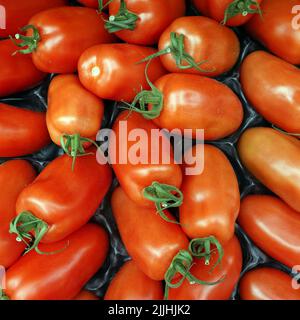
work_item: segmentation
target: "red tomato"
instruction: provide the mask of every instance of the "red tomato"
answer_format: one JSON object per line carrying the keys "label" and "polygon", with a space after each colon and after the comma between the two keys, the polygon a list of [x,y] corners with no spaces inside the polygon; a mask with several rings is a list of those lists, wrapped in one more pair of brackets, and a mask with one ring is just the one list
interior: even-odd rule
{"label": "red tomato", "polygon": [[[264,51],[256,51],[248,56],[243,62],[241,69],[240,76],[243,90],[252,106],[266,119],[275,125],[291,133],[300,133],[300,95],[297,93],[300,92],[300,70],[296,67]],[[259,68],[255,68],[259,65]]]}
{"label": "red tomato", "polygon": [[[196,129],[204,129],[205,139],[210,140],[220,139],[229,135],[238,129],[243,119],[243,108],[239,99],[233,92],[233,91],[223,84],[215,80],[196,75],[182,74],[168,74],[156,81],[155,85],[162,94],[163,100],[162,110],[159,116],[153,120],[159,127],[171,130],[178,128],[182,130],[187,129],[193,129],[193,138],[196,138]],[[148,108],[152,111],[154,106]]]}
{"label": "red tomato", "polygon": [[[212,77],[219,75],[230,70],[236,64],[240,51],[240,44],[238,38],[232,30],[224,26],[209,18],[197,16],[188,16],[176,19],[162,34],[159,41],[159,51],[164,50],[165,54],[161,55],[160,58],[165,68],[170,72],[176,72],[200,74]],[[182,56],[178,54],[182,45],[180,42],[179,35],[183,35],[184,39],[183,43],[185,50],[189,57],[183,54]],[[197,63],[202,62],[200,66],[201,70],[196,69],[195,67],[187,68],[187,66],[192,66],[190,62],[190,57]],[[176,42],[175,48],[170,47],[172,34],[177,39],[173,39],[173,47]],[[181,68],[176,62],[175,58],[176,54],[181,62]],[[171,53],[167,53],[167,48],[172,48]]]}
{"label": "red tomato", "polygon": [[[114,0],[109,5],[109,10],[110,18],[106,24],[107,31],[113,32],[117,31],[116,35],[124,41],[129,43],[143,45],[153,45],[157,43],[161,34],[169,25],[175,19],[184,15],[185,13],[185,0],[146,0],[142,1],[130,0],[125,0],[125,10],[120,11],[120,0]],[[124,21],[124,16],[133,19],[127,19],[128,22]],[[119,27],[121,22],[124,26]]]}
{"label": "red tomato", "polygon": [[[169,296],[170,300],[228,300],[230,297],[238,281],[242,267],[242,253],[239,241],[235,235],[224,248],[224,256],[221,264],[211,271],[211,265],[206,265],[204,260],[195,260],[190,272],[200,279],[204,279],[207,281],[218,281],[222,276],[226,276],[223,281],[215,285],[211,286],[195,284],[190,284],[186,279],[184,282],[178,289],[170,289],[170,294]],[[212,255],[211,263],[214,264],[219,256],[216,255]]]}
{"label": "red tomato", "polygon": [[[85,6],[97,9],[99,8],[99,0],[79,0],[77,1]],[[105,5],[108,1],[109,0],[103,0],[103,4]]]}
{"label": "red tomato", "polygon": [[[233,169],[229,161],[223,153],[215,147],[210,145],[204,145],[204,169],[202,173],[198,175],[188,175],[184,176],[181,190],[184,196],[184,201],[180,208],[180,223],[185,233],[191,238],[201,238],[213,236],[220,242],[224,244],[230,240],[234,234],[235,221],[238,215],[240,204],[240,196],[237,178]],[[187,160],[195,151],[197,146],[187,152]]]}
{"label": "red tomato", "polygon": [[282,271],[272,268],[264,267],[252,270],[246,273],[241,280],[239,288],[241,298],[244,300],[300,300],[300,290],[292,289],[292,279],[289,275]]}
{"label": "red tomato", "polygon": [[[24,189],[18,198],[16,206],[17,215],[26,212],[33,215],[31,220],[35,221],[27,232],[31,232],[42,237],[41,242],[48,243],[59,241],[78,229],[88,221],[95,212],[109,188],[111,183],[111,171],[108,165],[101,165],[97,163],[95,154],[77,158],[74,171],[71,170],[72,160],[69,156],[65,155],[58,157],[45,168],[31,185]],[[19,216],[20,221],[16,221],[20,227],[15,227],[18,231],[22,230],[22,226],[26,217]],[[38,235],[36,233],[42,223],[43,231],[38,230]]]}
{"label": "red tomato", "polygon": [[135,262],[131,260],[125,263],[118,272],[113,279],[109,286],[105,295],[104,300],[163,300],[163,292],[162,283],[151,279],[142,272],[138,268]]}
{"label": "red tomato", "polygon": [[290,63],[298,65],[300,62],[300,29],[294,26],[294,20],[297,20],[296,12],[293,13],[293,8],[299,4],[299,0],[264,0],[261,5],[261,9],[263,13],[263,19],[258,15],[254,16],[246,25],[246,29],[252,37],[259,41],[273,53]]}
{"label": "red tomato", "polygon": [[[109,151],[110,159],[114,160],[112,164],[113,169],[121,186],[130,199],[140,206],[145,207],[153,206],[153,202],[151,202],[145,198],[143,192],[145,188],[150,186],[154,182],[165,184],[180,188],[182,180],[182,174],[180,166],[174,162],[172,147],[168,138],[163,135],[160,141],[151,143],[151,133],[155,130],[160,130],[151,121],[147,120],[137,113],[129,113],[125,111],[118,116],[113,127],[113,130],[116,136],[116,141],[110,141]],[[136,129],[144,130],[146,134],[146,141],[141,138],[140,143],[136,142],[140,139],[132,135]],[[142,149],[139,156],[136,149],[137,144]],[[121,127],[124,123],[127,127],[127,134]],[[170,158],[169,164],[163,161]],[[123,146],[127,146],[127,151],[122,149]],[[143,154],[146,157],[143,159]]]}
{"label": "red tomato", "polygon": [[[157,51],[151,48],[126,44],[108,44],[95,46],[86,50],[79,59],[78,70],[80,80],[86,88],[103,99],[107,99],[119,101],[123,100],[128,102],[132,101],[137,93],[142,89],[148,89],[150,88],[146,80],[145,73],[146,63],[138,63],[144,58]],[[148,74],[150,81],[154,81],[166,73],[164,68],[163,68],[159,59],[155,59],[151,64],[148,70]]]}
{"label": "red tomato", "polygon": [[[193,0],[194,6],[204,15],[214,19],[215,20],[224,23],[229,26],[239,26],[244,24],[252,18],[254,13],[259,13],[260,8],[259,4],[263,1],[261,0],[250,1],[240,0]],[[256,2],[255,5],[250,2]]]}
{"label": "red tomato", "polygon": [[99,298],[97,296],[90,292],[86,290],[82,290],[74,299],[71,300],[99,300]]}
{"label": "red tomato", "polygon": [[[174,257],[180,250],[188,248],[188,240],[179,225],[165,221],[158,215],[155,209],[142,208],[128,198],[125,193],[121,188],[117,188],[113,193],[111,203],[114,216],[122,239],[129,254],[140,269],[149,277],[154,280],[162,280]],[[175,219],[168,213],[166,213],[171,220]]]}
{"label": "red tomato", "polygon": [[[36,34],[30,27],[27,32],[28,39],[23,43],[29,43],[29,52],[32,52],[32,58],[34,63],[39,70],[50,73],[71,73],[76,71],[79,57],[86,49],[94,45],[102,43],[109,43],[114,41],[114,36],[110,35],[105,29],[103,20],[96,10],[80,7],[60,7],[47,10],[37,14],[29,21],[29,25],[36,27]],[[26,48],[24,53],[27,53]]]}
{"label": "red tomato", "polygon": [[0,29],[0,37],[8,37],[9,35],[13,35],[18,32],[20,28],[27,24],[31,17],[40,12],[46,10],[50,8],[62,6],[67,5],[68,1],[66,0],[25,0],[27,1],[21,0],[1,0],[0,4],[5,8],[6,24],[6,29]]}
{"label": "red tomato", "polygon": [[298,231],[300,227],[300,214],[291,208],[279,199],[272,196],[260,195],[252,195],[244,198],[241,203],[241,208],[238,220],[239,224],[255,243],[260,248],[273,258],[291,267],[299,264],[300,244],[300,236]]}
{"label": "red tomato", "polygon": [[104,105],[103,101],[84,88],[81,84],[77,76],[73,75],[59,75],[51,81],[48,94],[47,125],[52,141],[61,146],[60,138],[63,134],[67,134],[71,135],[78,134],[83,137],[95,140],[97,133],[101,126],[104,110]]}
{"label": "red tomato", "polygon": [[42,81],[45,76],[45,74],[40,71],[35,67],[33,63],[30,55],[17,54],[13,55],[16,50],[16,46],[12,42],[11,40],[1,40],[0,43],[0,97],[6,96],[26,90],[37,85]]}
{"label": "red tomato", "polygon": [[46,252],[52,252],[66,246],[64,250],[50,255],[45,254],[41,255],[33,251],[27,254],[20,259],[9,269],[6,275],[6,293],[9,298],[13,300],[70,300],[79,293],[81,289],[86,283],[102,265],[107,255],[109,244],[107,233],[103,228],[92,224],[87,224],[62,241],[51,244],[41,244],[41,249]]}
{"label": "red tomato", "polygon": [[240,139],[238,147],[240,157],[243,163],[250,172],[259,180],[272,191],[280,197],[296,211],[300,211],[300,172],[298,169],[300,165],[300,140],[289,136],[270,128],[259,127],[246,130]]}
{"label": "red tomato", "polygon": [[14,107],[6,104],[0,103],[0,157],[13,157],[26,155],[35,152],[49,144],[50,140],[47,128],[46,126],[45,113],[28,110],[18,107]]}
{"label": "red tomato", "polygon": [[9,227],[10,221],[15,217],[15,206],[19,193],[29,184],[34,180],[36,173],[32,166],[27,161],[21,160],[13,160],[2,163],[0,166],[0,184],[2,188],[0,195],[0,218],[1,222],[0,227],[0,266],[7,268],[13,264],[19,257],[26,247],[21,243],[16,242],[16,236],[9,234]]}

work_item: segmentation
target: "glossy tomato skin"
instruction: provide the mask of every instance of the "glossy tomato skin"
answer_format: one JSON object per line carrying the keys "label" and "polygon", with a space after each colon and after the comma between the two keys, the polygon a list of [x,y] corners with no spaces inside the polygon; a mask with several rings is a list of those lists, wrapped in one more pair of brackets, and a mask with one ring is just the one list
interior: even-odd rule
{"label": "glossy tomato skin", "polygon": [[[209,18],[198,16],[188,16],[178,18],[165,29],[160,38],[158,46],[160,51],[170,46],[170,33],[173,32],[185,35],[185,39],[184,43],[186,52],[193,57],[196,62],[208,61],[201,65],[201,66],[206,72],[199,71],[194,68],[186,69],[181,69],[177,67],[174,59],[171,54],[162,55],[160,58],[165,68],[170,72],[190,73],[204,75],[210,77],[218,76],[230,70],[236,64],[240,51],[240,46],[238,38],[232,30]],[[187,65],[184,61],[182,65]]]}
{"label": "glossy tomato skin", "polygon": [[[99,1],[97,0],[78,0],[78,2],[85,6],[92,8],[98,9],[99,7]],[[103,1],[104,6],[107,2],[107,0],[103,0]]]}
{"label": "glossy tomato skin", "polygon": [[300,291],[292,288],[292,279],[289,275],[284,272],[277,269],[266,267],[262,267],[250,271],[246,273],[243,277],[240,282],[239,289],[240,296],[242,300],[300,300]]}
{"label": "glossy tomato skin", "polygon": [[296,65],[300,64],[300,30],[293,27],[293,20],[297,16],[292,11],[294,6],[299,5],[299,0],[264,0],[261,5],[261,7],[263,14],[263,19],[261,19],[259,15],[254,16],[246,25],[247,32],[255,39],[259,41],[273,53],[288,62]]}
{"label": "glossy tomato skin", "polygon": [[[111,203],[114,216],[123,242],[129,254],[135,262],[139,269],[149,277],[154,280],[163,280],[165,273],[169,267],[175,255],[182,249],[188,249],[188,239],[182,230],[179,225],[165,221],[158,215],[155,208],[150,209],[141,207],[129,199],[121,188],[117,188],[112,195]],[[175,220],[167,211],[166,213],[169,218]]]}
{"label": "glossy tomato skin", "polygon": [[67,155],[63,155],[55,159],[45,168],[31,185],[24,189],[18,198],[16,206],[17,214],[27,210],[37,217],[48,223],[49,229],[40,242],[49,243],[59,241],[78,229],[88,221],[95,212],[109,188],[111,183],[111,171],[108,165],[102,165],[97,162],[95,153],[87,156],[78,157],[75,164],[74,171],[72,171],[72,158]]}
{"label": "glossy tomato skin", "polygon": [[[80,80],[85,87],[92,92],[102,98],[111,100],[131,102],[141,89],[149,89],[146,79],[145,74],[146,63],[137,63],[146,57],[156,52],[156,50],[148,47],[126,44],[104,44],[89,48],[84,52],[80,58],[78,66],[78,71]],[[159,59],[154,59],[151,63],[148,69],[149,80],[153,82],[166,73]]]}
{"label": "glossy tomato skin", "polygon": [[[125,0],[125,3],[128,10],[138,16],[135,29],[133,31],[129,30],[123,30],[115,33],[117,36],[127,43],[142,45],[153,45],[157,43],[160,36],[173,20],[184,15],[186,7],[184,0],[148,0],[144,1],[130,0]],[[110,16],[118,13],[120,6],[120,0],[115,0],[109,4],[109,12]]]}
{"label": "glossy tomato skin", "polygon": [[[300,70],[296,67],[288,63],[283,60],[263,51],[256,51],[251,54],[243,61],[240,74],[243,91],[251,104],[265,119],[284,130],[290,133],[300,133],[300,97],[298,93],[300,90]],[[259,69],[255,67],[259,65]]]}
{"label": "glossy tomato skin", "polygon": [[67,5],[68,1],[66,0],[25,0],[27,1],[19,0],[13,0],[15,1],[7,0],[1,0],[1,5],[5,8],[6,20],[6,29],[0,29],[0,37],[7,37],[12,34],[12,36],[20,31],[20,28],[27,24],[31,17],[40,12],[49,9],[53,7],[57,7]]}
{"label": "glossy tomato skin", "polygon": [[6,288],[5,292],[8,297],[13,300],[70,300],[79,293],[81,289],[85,284],[103,264],[107,254],[109,245],[108,236],[105,230],[101,227],[91,224],[87,224],[63,240],[59,242],[51,244],[40,244],[41,251],[50,252],[66,247],[64,250],[51,255],[43,254],[39,254],[33,250],[24,256],[7,271],[6,278]]}
{"label": "glossy tomato skin", "polygon": [[[128,197],[142,207],[153,207],[154,203],[144,198],[143,193],[144,188],[150,186],[153,182],[157,182],[174,186],[180,188],[182,180],[182,174],[180,166],[174,162],[172,147],[169,140],[163,135],[160,143],[151,142],[151,134],[152,130],[160,130],[157,126],[139,114],[134,112],[129,114],[128,111],[123,111],[117,118],[113,126],[113,130],[116,136],[116,141],[110,141],[109,152],[110,157],[113,161],[112,166],[119,182]],[[136,159],[134,149],[137,142],[133,136],[133,130],[140,129],[147,133],[146,140],[142,140],[141,145],[141,154],[146,154],[145,158],[138,163],[139,159]],[[122,126],[125,122],[128,134],[123,132]],[[170,158],[170,163],[166,163],[163,159],[167,159]],[[120,148],[127,146],[127,150]]]}
{"label": "glossy tomato skin", "polygon": [[[213,19],[219,22],[221,22],[224,20],[225,12],[228,7],[233,1],[234,0],[193,0],[193,3],[196,8],[204,15]],[[253,14],[249,14],[245,16],[241,15],[243,14],[239,14],[234,17],[230,18],[226,23],[227,26],[239,26],[244,24],[248,21],[253,17]],[[256,1],[259,5],[262,1],[263,0],[256,0]]]}
{"label": "glossy tomato skin", "polygon": [[[231,164],[222,151],[215,147],[210,145],[204,145],[204,169],[202,173],[198,175],[185,175],[182,183],[181,190],[184,196],[183,204],[179,207],[180,217],[180,222],[184,231],[191,239],[212,236],[216,237],[218,241],[223,244],[228,242],[232,238],[234,234],[235,221],[238,215],[240,204],[240,196],[237,178]],[[193,147],[194,150],[187,151],[187,159],[197,147]]]}
{"label": "glossy tomato skin", "polygon": [[91,292],[86,290],[82,290],[73,300],[99,300],[99,299],[96,295]]}
{"label": "glossy tomato skin", "polygon": [[12,157],[21,156],[33,153],[46,146],[50,143],[50,139],[46,124],[45,113],[28,110],[18,107],[11,106],[6,104],[0,103],[0,157]]}
{"label": "glossy tomato skin", "polygon": [[0,164],[0,185],[2,186],[2,190],[0,194],[0,218],[1,222],[0,227],[0,265],[6,268],[10,267],[19,257],[26,247],[21,243],[16,241],[16,236],[9,233],[9,227],[10,221],[15,217],[15,206],[19,193],[29,184],[34,180],[36,173],[32,166],[26,160],[11,160]]}
{"label": "glossy tomato skin", "polygon": [[33,63],[30,55],[17,54],[13,55],[13,53],[17,50],[16,47],[11,40],[0,40],[0,97],[6,96],[26,90],[37,85],[42,81],[45,76],[45,74],[37,69]]}
{"label": "glossy tomato skin", "polygon": [[199,260],[195,259],[194,264],[189,271],[199,279],[211,282],[218,280],[225,275],[225,277],[223,281],[215,285],[208,285],[190,284],[186,279],[184,282],[178,289],[170,289],[169,296],[169,300],[228,300],[230,297],[238,281],[242,267],[242,252],[240,244],[236,236],[234,236],[224,247],[224,256],[221,264],[216,267],[212,272],[210,272],[211,266],[216,263],[217,255],[212,255],[211,261],[210,265],[206,265],[203,259]]}
{"label": "glossy tomato skin", "polygon": [[259,195],[252,195],[244,198],[241,203],[241,208],[238,220],[239,224],[249,236],[256,244],[260,248],[269,255],[275,259],[291,267],[299,264],[300,244],[300,237],[298,232],[300,225],[300,214],[291,208],[281,200],[273,196]]}
{"label": "glossy tomato skin", "polygon": [[239,155],[243,163],[250,172],[260,181],[272,191],[280,197],[295,210],[300,212],[300,173],[298,169],[300,165],[300,141],[293,137],[284,134],[276,130],[269,128],[258,127],[246,130],[241,137],[238,146]]}
{"label": "glossy tomato skin", "polygon": [[[41,39],[36,50],[32,54],[32,58],[35,65],[39,70],[50,73],[71,73],[76,71],[79,57],[86,49],[97,44],[114,42],[114,36],[109,34],[105,29],[103,20],[96,10],[82,7],[60,7],[44,11],[34,16],[29,22],[30,25],[34,25],[39,31]],[[33,31],[29,30],[26,35],[31,35]]]}
{"label": "glossy tomato skin", "polygon": [[94,140],[101,126],[104,110],[104,104],[102,100],[84,88],[81,84],[77,76],[69,74],[70,75],[60,75],[56,77],[51,81],[48,93],[48,106],[46,119],[48,128],[52,141],[60,146],[60,139],[63,134],[80,134],[80,136]]}
{"label": "glossy tomato skin", "polygon": [[139,269],[134,261],[130,260],[124,264],[115,276],[111,282],[107,290],[105,295],[104,300],[163,300],[163,293],[162,282],[153,280],[147,276]]}
{"label": "glossy tomato skin", "polygon": [[223,84],[213,79],[196,75],[172,73],[162,77],[155,82],[155,86],[163,93],[163,108],[160,116],[153,120],[159,127],[171,130],[178,128],[182,130],[187,129],[193,129],[193,138],[196,138],[196,129],[204,129],[205,140],[216,140],[227,136],[238,129],[243,119],[243,108],[239,99],[233,92],[233,91]]}

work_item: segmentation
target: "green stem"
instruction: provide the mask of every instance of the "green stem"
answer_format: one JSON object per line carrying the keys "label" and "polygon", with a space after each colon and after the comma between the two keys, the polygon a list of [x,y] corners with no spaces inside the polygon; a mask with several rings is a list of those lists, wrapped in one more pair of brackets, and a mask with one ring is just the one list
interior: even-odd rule
{"label": "green stem", "polygon": [[[12,39],[14,38],[10,36],[10,38],[16,46],[20,47],[21,48],[28,47],[25,49],[21,49],[16,51],[14,54],[18,52],[22,53],[23,54],[29,54],[33,52],[37,49],[38,45],[38,44],[41,39],[38,29],[33,25],[26,25],[28,26],[24,26],[21,30],[22,32],[26,32],[28,30],[32,30],[33,32],[32,36],[26,36],[19,34],[15,34],[15,39]],[[15,40],[22,40],[20,43]]]}
{"label": "green stem", "polygon": [[6,296],[4,292],[0,287],[0,300],[10,300],[8,296],[7,295]]}
{"label": "green stem", "polygon": [[129,30],[133,31],[136,27],[136,23],[139,18],[135,13],[131,12],[128,10],[126,5],[125,0],[121,0],[120,7],[118,13],[114,15],[109,16],[109,20],[105,22],[105,26],[106,30],[110,33],[114,33],[123,30]]}
{"label": "green stem", "polygon": [[262,16],[262,12],[260,6],[258,2],[254,0],[233,0],[228,6],[224,14],[224,18],[222,22],[221,23],[225,25],[229,19],[233,18],[234,17],[239,14],[243,16],[247,16],[249,14],[253,14],[257,13],[261,16]]}
{"label": "green stem", "polygon": [[203,64],[209,61],[205,60],[198,62],[196,62],[192,56],[188,54],[185,50],[184,42],[185,36],[182,34],[178,34],[174,32],[170,32],[170,46],[147,57],[140,61],[140,63],[145,62],[160,56],[167,54],[171,54],[175,61],[176,65],[179,69],[184,70],[194,68],[201,72],[212,72],[216,69],[206,70],[200,67]]}
{"label": "green stem", "polygon": [[298,137],[300,137],[300,133],[290,133],[280,129],[281,128],[275,127],[277,126],[272,125],[272,128],[286,135]]}
{"label": "green stem", "polygon": [[102,12],[104,9],[105,8],[113,1],[115,0],[109,0],[104,6],[103,1],[104,0],[98,0],[98,8],[99,12]]}
{"label": "green stem", "polygon": [[175,207],[179,207],[183,202],[183,194],[179,189],[174,186],[163,184],[157,182],[153,182],[151,186],[146,187],[143,191],[143,195],[146,199],[151,201],[155,203],[156,208],[159,214],[165,221],[177,224],[180,224],[176,221],[170,219],[165,215],[164,210]]}

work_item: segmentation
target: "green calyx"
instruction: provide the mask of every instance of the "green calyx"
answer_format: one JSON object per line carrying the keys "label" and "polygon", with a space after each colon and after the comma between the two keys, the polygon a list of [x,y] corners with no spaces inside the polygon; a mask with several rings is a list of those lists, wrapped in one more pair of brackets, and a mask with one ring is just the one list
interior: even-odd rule
{"label": "green calyx", "polygon": [[[213,282],[204,281],[197,278],[191,274],[190,270],[193,264],[193,257],[191,253],[186,250],[180,250],[179,252],[173,259],[170,266],[165,274],[165,295],[164,297],[167,301],[168,297],[170,288],[179,288],[187,278],[190,284],[213,285],[215,285],[223,281],[223,278]],[[174,279],[176,280],[174,283]]]}
{"label": "green calyx", "polygon": [[182,34],[178,34],[174,32],[170,32],[170,46],[141,60],[141,63],[145,62],[160,56],[167,54],[171,54],[175,61],[178,68],[182,70],[185,70],[193,68],[201,72],[205,72],[209,73],[215,70],[207,70],[200,67],[203,64],[208,62],[207,60],[199,61],[201,62],[196,62],[193,57],[186,52],[184,42],[185,36]]}
{"label": "green calyx", "polygon": [[[26,49],[21,49],[16,51],[15,53],[19,52],[23,54],[29,54],[33,52],[37,49],[39,41],[41,40],[41,38],[37,28],[33,25],[27,25],[21,29],[22,32],[26,32],[28,30],[32,30],[33,32],[32,36],[26,36],[19,34],[15,34],[15,39],[14,38],[10,36],[10,38],[14,43],[17,46],[21,48],[25,48]],[[15,40],[21,40],[23,40],[19,43]]]}
{"label": "green calyx", "polygon": [[177,221],[169,219],[163,211],[174,207],[179,207],[183,202],[183,195],[181,191],[177,188],[173,186],[156,182],[152,182],[151,186],[146,187],[143,191],[143,196],[148,200],[154,202],[158,213],[165,221],[177,224],[179,224]]}
{"label": "green calyx", "polygon": [[0,300],[10,300],[9,297],[5,295],[4,291],[0,288]]}
{"label": "green calyx", "polygon": [[129,30],[133,31],[136,27],[136,23],[139,18],[135,13],[129,11],[125,3],[125,0],[121,0],[120,7],[118,13],[115,15],[110,15],[108,21],[106,21],[105,26],[106,30],[110,33],[114,33],[123,30]]}
{"label": "green calyx", "polygon": [[224,25],[226,24],[228,20],[234,17],[239,14],[243,16],[247,16],[249,14],[253,14],[257,13],[261,15],[262,17],[262,12],[260,6],[258,2],[254,0],[233,0],[228,6],[224,14],[224,18],[222,22],[220,22]]}
{"label": "green calyx", "polygon": [[82,137],[78,134],[68,135],[70,134],[63,134],[60,139],[61,146],[65,153],[69,156],[73,158],[72,165],[72,171],[74,171],[75,164],[76,160],[77,157],[90,155],[93,153],[86,153],[86,152],[83,146],[84,143],[89,143],[93,144],[97,149],[99,147],[98,146],[95,141],[91,140],[92,139]]}
{"label": "green calyx", "polygon": [[277,131],[282,133],[283,134],[290,136],[299,137],[300,137],[300,133],[293,133],[287,132],[283,130],[282,130],[277,127],[273,125],[272,124],[272,128]]}

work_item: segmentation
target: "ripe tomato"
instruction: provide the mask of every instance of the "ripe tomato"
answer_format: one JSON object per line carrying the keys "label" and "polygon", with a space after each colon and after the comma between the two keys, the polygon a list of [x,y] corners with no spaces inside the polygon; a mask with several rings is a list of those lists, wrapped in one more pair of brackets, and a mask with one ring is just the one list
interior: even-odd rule
{"label": "ripe tomato", "polygon": [[[163,76],[155,82],[155,85],[162,95],[163,104],[161,113],[157,112],[158,117],[153,119],[157,126],[171,130],[178,128],[182,130],[187,129],[193,129],[193,138],[196,138],[196,129],[204,129],[205,139],[210,140],[220,139],[229,135],[238,129],[243,119],[243,108],[239,98],[235,95],[231,89],[216,80],[196,75],[184,74],[173,74]],[[152,113],[155,106],[152,104],[149,109]]]}
{"label": "ripe tomato", "polygon": [[[145,1],[127,0],[124,1],[125,8],[120,11],[120,0],[114,0],[109,5],[109,11],[110,17],[106,25],[107,30],[110,32],[116,32],[116,35],[124,41],[128,43],[143,45],[153,45],[157,43],[161,34],[169,25],[175,19],[184,15],[185,13],[185,0],[143,0]],[[127,18],[124,22],[124,17]]]}
{"label": "ripe tomato", "polygon": [[101,126],[104,110],[104,105],[103,101],[84,88],[81,84],[77,76],[73,75],[59,75],[51,81],[48,93],[48,106],[46,119],[47,121],[47,125],[52,141],[61,146],[61,137],[65,134],[71,135],[78,134],[82,137],[94,140]]}
{"label": "ripe tomato", "polygon": [[298,231],[300,227],[300,214],[291,208],[278,198],[272,196],[260,195],[252,195],[244,198],[241,203],[241,208],[238,220],[239,224],[249,236],[257,245],[260,248],[273,258],[291,267],[299,264],[300,244],[300,236]]}
{"label": "ripe tomato", "polygon": [[[234,233],[235,221],[238,215],[240,204],[240,196],[237,178],[233,169],[229,161],[223,153],[215,147],[210,145],[204,145],[204,169],[202,173],[198,175],[188,175],[184,176],[181,189],[184,197],[184,201],[180,208],[180,222],[185,233],[191,238],[201,238],[213,236],[223,244],[227,242],[233,237]],[[186,160],[195,152],[196,145],[192,150],[188,150]]]}
{"label": "ripe tomato", "polygon": [[244,24],[252,18],[253,14],[260,13],[260,4],[262,0],[249,1],[241,0],[193,0],[194,5],[202,14],[211,18],[219,22],[221,22],[229,26],[239,26]]}
{"label": "ripe tomato", "polygon": [[0,166],[0,185],[2,186],[2,190],[0,194],[0,218],[1,222],[0,227],[0,266],[7,268],[11,266],[19,257],[26,247],[21,243],[16,242],[15,236],[9,234],[9,227],[10,221],[15,217],[15,207],[18,195],[24,188],[34,180],[36,173],[32,166],[27,161],[21,160],[13,160],[2,163]]}
{"label": "ripe tomato", "polygon": [[95,9],[80,7],[60,7],[47,10],[37,14],[29,22],[29,27],[26,33],[27,37],[23,42],[28,45],[28,50],[19,50],[24,53],[32,52],[32,58],[34,63],[39,70],[50,73],[71,73],[76,71],[79,57],[87,48],[100,43],[109,43],[114,41],[114,37],[107,32],[104,27],[104,22]]}
{"label": "ripe tomato", "polygon": [[[232,30],[224,26],[209,18],[197,16],[188,16],[176,19],[161,35],[158,46],[159,50],[163,53],[160,58],[165,68],[170,72],[192,73],[205,75],[212,77],[219,75],[230,70],[236,64],[240,51],[240,44],[238,38]],[[199,64],[200,70],[194,67],[195,63]],[[184,46],[184,53],[180,54],[182,48]],[[192,64],[191,60],[195,61]]]}
{"label": "ripe tomato", "polygon": [[[79,0],[77,1],[85,6],[92,8],[98,9],[99,7],[99,0]],[[104,4],[109,0],[104,0],[103,2]]]}
{"label": "ripe tomato", "polygon": [[50,255],[41,255],[34,251],[32,251],[21,258],[7,271],[6,278],[6,295],[13,300],[70,300],[79,293],[81,289],[85,284],[103,264],[107,254],[109,245],[108,236],[105,230],[97,225],[87,224],[60,242],[49,244],[43,244],[40,246],[43,251],[47,252],[59,250],[65,246],[64,250]]}
{"label": "ripe tomato", "polygon": [[27,1],[21,0],[13,0],[15,1],[7,0],[1,0],[0,4],[5,8],[6,24],[6,29],[0,29],[0,37],[7,37],[16,33],[20,31],[18,30],[25,25],[30,19],[33,16],[39,12],[55,7],[67,5],[68,1],[66,0],[25,0]]}
{"label": "ripe tomato", "polygon": [[[115,141],[111,140],[109,148],[109,155],[112,160],[112,166],[119,182],[125,192],[130,199],[140,206],[145,207],[152,207],[153,203],[145,198],[144,193],[144,188],[151,186],[152,182],[157,182],[179,188],[182,181],[182,174],[180,166],[176,164],[173,158],[173,151],[169,139],[162,134],[161,140],[151,142],[151,136],[154,130],[161,130],[155,124],[136,113],[129,113],[126,111],[119,115],[114,124],[113,129],[116,137]],[[139,142],[138,136],[134,136],[134,130],[143,130],[145,141],[142,137]],[[140,147],[140,154],[138,154],[137,146]],[[126,133],[123,127],[125,124],[127,128]],[[171,161],[163,161],[166,159]]]}
{"label": "ripe tomato", "polygon": [[273,53],[290,63],[298,65],[300,62],[300,29],[295,27],[294,26],[293,20],[297,18],[293,12],[293,8],[299,4],[299,0],[264,0],[261,5],[261,9],[263,13],[263,19],[258,15],[254,16],[246,25],[246,29],[252,37],[259,41]]}
{"label": "ripe tomato", "polygon": [[0,97],[6,96],[26,90],[37,85],[42,81],[45,76],[45,74],[40,71],[35,67],[33,63],[30,55],[26,56],[18,53],[14,55],[13,54],[16,50],[15,46],[11,40],[1,40],[0,43]]}
{"label": "ripe tomato", "polygon": [[0,103],[0,157],[13,157],[26,155],[37,151],[50,143],[50,139],[46,124],[45,113],[28,110],[18,107],[14,107],[6,104]]}
{"label": "ripe tomato", "polygon": [[118,272],[113,279],[110,284],[105,295],[104,300],[163,300],[163,292],[162,283],[159,281],[152,280],[141,271],[133,260],[132,260],[125,263]]}
{"label": "ripe tomato", "polygon": [[99,300],[99,298],[95,295],[89,291],[85,290],[83,290],[73,299],[71,300]]}
{"label": "ripe tomato", "polygon": [[[264,51],[256,51],[248,56],[243,62],[240,73],[242,86],[244,92],[252,106],[266,119],[275,125],[291,133],[300,133],[300,95],[297,93],[300,92],[300,70],[296,67]],[[260,68],[256,68],[259,64]]]}
{"label": "ripe tomato", "polygon": [[[242,253],[239,241],[235,235],[224,247],[224,256],[222,260],[222,263],[211,271],[211,265],[206,265],[204,260],[195,260],[190,272],[198,278],[207,280],[208,281],[216,281],[223,276],[225,276],[223,281],[215,285],[211,286],[195,284],[190,284],[186,279],[184,282],[178,289],[170,289],[170,300],[228,300],[230,297],[238,281],[242,267]],[[215,254],[212,257],[211,263],[214,264],[219,257]]]}
{"label": "ripe tomato", "polygon": [[243,163],[250,172],[259,180],[272,191],[280,197],[296,211],[300,211],[300,173],[298,169],[300,165],[300,141],[293,137],[288,136],[276,130],[269,128],[258,127],[246,130],[240,139],[238,147],[240,157]]}
{"label": "ripe tomato", "polygon": [[243,300],[300,300],[300,290],[296,290],[292,288],[292,279],[289,275],[282,271],[272,268],[266,267],[262,267],[250,271],[245,274],[241,280],[239,288],[240,296]]}
{"label": "ripe tomato", "polygon": [[[156,51],[151,48],[126,44],[107,44],[91,47],[85,51],[80,58],[78,66],[78,71],[80,80],[85,87],[92,92],[102,98],[111,100],[131,102],[137,93],[142,89],[150,89],[146,80],[145,73],[146,63],[139,63],[142,59]],[[154,81],[166,73],[159,59],[155,59],[148,68],[150,81]]]}
{"label": "ripe tomato", "polygon": [[[135,262],[138,267],[142,271],[149,277],[154,280],[162,280],[174,257],[180,250],[188,248],[188,239],[182,230],[179,225],[165,221],[159,216],[154,208],[150,209],[141,207],[129,199],[121,188],[117,188],[112,195],[111,203],[114,216],[123,242],[129,254]],[[170,219],[175,219],[168,213],[166,213]]]}
{"label": "ripe tomato", "polygon": [[[30,249],[36,248],[38,242],[49,243],[59,241],[78,229],[88,221],[95,212],[109,188],[111,183],[111,171],[108,165],[100,165],[96,160],[95,154],[91,154],[77,159],[74,171],[71,170],[72,160],[69,156],[65,155],[58,157],[47,166],[40,174],[33,183],[23,190],[18,198],[16,206],[17,217],[12,223],[14,227],[10,229],[20,237],[24,239],[25,233],[33,232],[36,239]],[[27,229],[22,226],[28,220],[33,222]]]}

